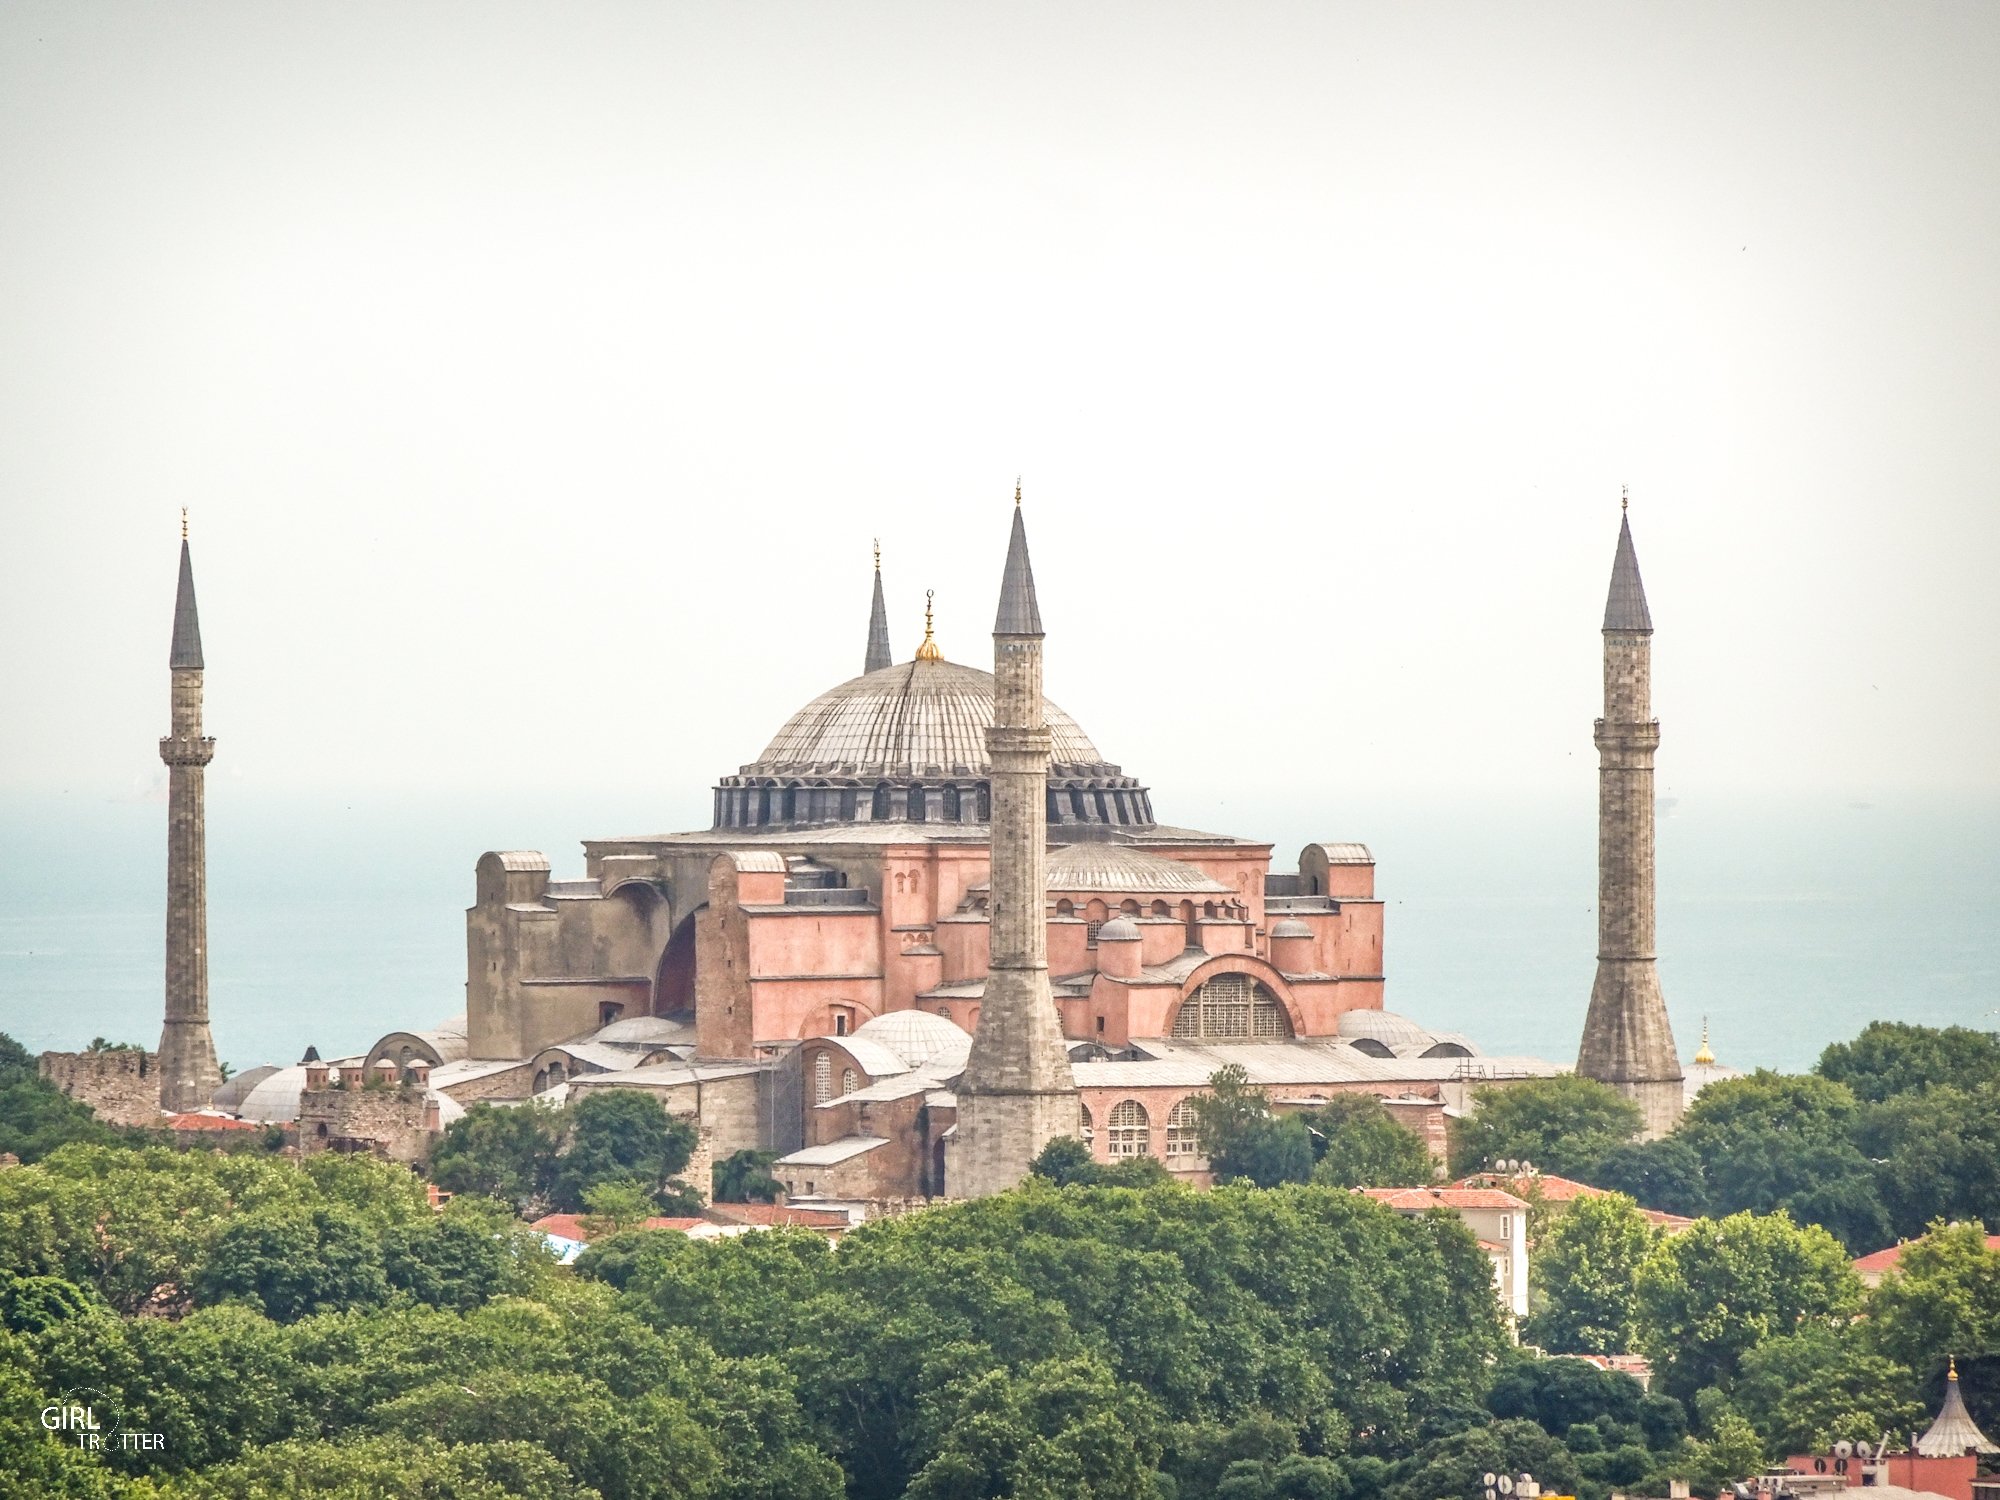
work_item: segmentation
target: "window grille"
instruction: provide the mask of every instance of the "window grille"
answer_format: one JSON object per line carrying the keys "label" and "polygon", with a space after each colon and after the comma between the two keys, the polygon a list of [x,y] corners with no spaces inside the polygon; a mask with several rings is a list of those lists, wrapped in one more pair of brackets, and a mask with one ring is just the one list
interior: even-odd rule
{"label": "window grille", "polygon": [[1087,1105],[1079,1101],[1079,1120],[1081,1137],[1087,1144],[1094,1138],[1094,1124],[1092,1115]]}
{"label": "window grille", "polygon": [[1293,1034],[1282,1005],[1265,986],[1243,974],[1222,974],[1204,983],[1184,1001],[1171,1030],[1174,1038],[1193,1040],[1284,1040]]}
{"label": "window grille", "polygon": [[857,1078],[854,1069],[844,1069],[842,1077],[842,1095],[853,1094],[857,1089]]}
{"label": "window grille", "polygon": [[1150,1119],[1144,1107],[1135,1100],[1124,1100],[1115,1105],[1109,1117],[1109,1153],[1113,1158],[1150,1155]]}
{"label": "window grille", "polygon": [[1166,1128],[1166,1154],[1169,1159],[1194,1157],[1200,1155],[1197,1140],[1197,1116],[1190,1100],[1182,1100],[1169,1113]]}
{"label": "window grille", "polygon": [[821,1051],[816,1056],[814,1066],[814,1085],[815,1103],[820,1104],[828,1102],[832,1096],[831,1083],[831,1058],[827,1052]]}
{"label": "window grille", "polygon": [[1086,947],[1093,948],[1097,946],[1099,931],[1104,924],[1103,920],[1090,920],[1085,923]]}

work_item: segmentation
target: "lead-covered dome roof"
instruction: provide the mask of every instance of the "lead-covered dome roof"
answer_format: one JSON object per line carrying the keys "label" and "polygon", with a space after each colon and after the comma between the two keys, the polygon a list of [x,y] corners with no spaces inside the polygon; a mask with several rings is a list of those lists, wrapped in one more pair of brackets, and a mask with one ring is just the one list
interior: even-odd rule
{"label": "lead-covered dome roof", "polygon": [[[864,674],[823,693],[790,717],[755,762],[742,768],[743,776],[825,775],[856,776],[985,776],[990,768],[984,739],[993,717],[994,680],[991,673],[947,661],[918,659]],[[1044,699],[1045,717],[1052,736],[1052,774],[1117,774],[1068,713]]]}

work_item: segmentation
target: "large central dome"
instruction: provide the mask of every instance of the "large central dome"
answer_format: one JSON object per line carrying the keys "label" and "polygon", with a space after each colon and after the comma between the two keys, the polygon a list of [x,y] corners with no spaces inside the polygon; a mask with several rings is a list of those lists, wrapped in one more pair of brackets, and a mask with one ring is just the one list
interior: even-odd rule
{"label": "large central dome", "polygon": [[[942,660],[917,659],[856,677],[818,696],[790,718],[753,764],[743,767],[744,776],[835,774],[865,776],[985,776],[989,769],[985,737],[993,718],[994,677],[988,672]],[[1052,736],[1052,774],[1117,774],[1066,711],[1044,699],[1045,717]]]}
{"label": "large central dome", "polygon": [[[923,656],[851,679],[815,698],[787,721],[757,759],[716,787],[716,827],[743,827],[881,821],[986,823],[989,803],[986,733],[993,720],[994,676],[983,670]],[[1069,714],[1044,699],[1045,716],[1052,742],[1049,793],[1050,823],[1151,824],[1149,794],[1117,766],[1107,761]]]}

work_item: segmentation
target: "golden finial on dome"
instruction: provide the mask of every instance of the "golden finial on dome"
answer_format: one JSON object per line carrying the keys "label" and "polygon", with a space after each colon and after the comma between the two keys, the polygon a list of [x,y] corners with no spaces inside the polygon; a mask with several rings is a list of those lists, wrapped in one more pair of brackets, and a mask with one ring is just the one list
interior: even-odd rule
{"label": "golden finial on dome", "polygon": [[1715,1064],[1716,1060],[1709,1043],[1708,1022],[1705,1016],[1703,1020],[1701,1045],[1693,1060],[1697,1065],[1706,1066],[1711,1066]]}
{"label": "golden finial on dome", "polygon": [[942,661],[942,654],[933,637],[932,602],[935,590],[926,590],[925,628],[924,638],[916,653],[916,659],[920,661]]}
{"label": "golden finial on dome", "polygon": [[1948,1355],[1948,1381],[1956,1382],[1958,1378],[1955,1361],[1955,1352]]}

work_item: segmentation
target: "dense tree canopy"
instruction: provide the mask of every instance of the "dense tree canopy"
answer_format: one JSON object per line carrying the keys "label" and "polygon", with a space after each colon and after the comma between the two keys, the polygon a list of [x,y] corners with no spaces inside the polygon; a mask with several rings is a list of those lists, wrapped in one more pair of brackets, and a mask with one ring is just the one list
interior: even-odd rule
{"label": "dense tree canopy", "polygon": [[1614,1193],[1601,1198],[1580,1198],[1559,1214],[1537,1244],[1529,1266],[1532,1283],[1531,1316],[1524,1334],[1533,1342],[1558,1353],[1625,1353],[1637,1347],[1637,1275],[1659,1236],[1629,1197]]}
{"label": "dense tree canopy", "polygon": [[2000,1082],[2000,1034],[1955,1026],[1940,1029],[1899,1022],[1876,1021],[1868,1025],[1853,1042],[1831,1044],[1823,1053],[1815,1070],[1823,1077],[1846,1086],[1859,1099],[1878,1103],[1899,1095],[1923,1092],[1936,1086],[1967,1090]]}
{"label": "dense tree canopy", "polygon": [[1487,1169],[1501,1160],[1528,1161],[1545,1172],[1588,1179],[1597,1162],[1611,1149],[1635,1138],[1643,1124],[1638,1107],[1608,1086],[1570,1073],[1478,1089],[1476,1112],[1450,1124],[1450,1170],[1461,1174]]}
{"label": "dense tree canopy", "polygon": [[449,1126],[433,1152],[432,1171],[437,1183],[451,1191],[499,1198],[530,1218],[546,1212],[583,1212],[589,1190],[605,1184],[623,1184],[641,1190],[661,1212],[690,1212],[697,1202],[676,1175],[686,1167],[697,1140],[693,1125],[667,1113],[655,1097],[639,1090],[594,1090],[560,1109],[475,1104]]}
{"label": "dense tree canopy", "polygon": [[1307,1129],[1315,1161],[1311,1180],[1331,1186],[1360,1187],[1424,1185],[1435,1180],[1438,1165],[1421,1137],[1395,1120],[1380,1100],[1370,1093],[1337,1094],[1322,1105],[1297,1116]]}

